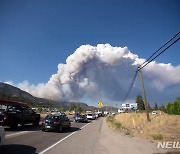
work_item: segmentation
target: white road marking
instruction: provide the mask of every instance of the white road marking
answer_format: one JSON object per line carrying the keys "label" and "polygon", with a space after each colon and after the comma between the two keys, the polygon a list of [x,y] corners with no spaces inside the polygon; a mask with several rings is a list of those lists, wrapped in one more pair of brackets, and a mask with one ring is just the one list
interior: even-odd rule
{"label": "white road marking", "polygon": [[5,135],[5,137],[6,139],[11,137],[14,136],[21,134],[24,134],[36,132],[38,131],[22,131],[20,132],[7,135]]}
{"label": "white road marking", "polygon": [[14,136],[20,134],[22,134],[30,132],[31,131],[22,131],[24,132],[13,133],[15,134],[10,134],[5,136],[6,138],[9,137]]}
{"label": "white road marking", "polygon": [[[76,131],[72,133],[60,140],[49,147],[39,153],[39,154],[43,154],[58,144],[62,142],[66,139],[73,135],[74,134],[78,132],[79,131]],[[82,129],[89,125],[91,123],[89,123],[80,128],[81,129]]]}

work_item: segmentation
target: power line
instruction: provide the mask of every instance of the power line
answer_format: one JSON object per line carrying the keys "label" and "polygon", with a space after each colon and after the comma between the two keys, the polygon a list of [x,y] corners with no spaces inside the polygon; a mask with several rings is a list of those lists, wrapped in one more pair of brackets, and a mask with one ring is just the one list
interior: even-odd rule
{"label": "power line", "polygon": [[173,45],[178,41],[179,41],[180,37],[177,39],[162,51],[157,55],[153,58],[152,57],[156,54],[169,43],[174,39],[180,34],[180,32],[179,32],[176,34],[162,46],[151,55],[144,63],[139,66],[138,67],[136,71],[132,81],[129,88],[127,93],[124,98],[124,102],[123,100],[124,103],[127,98],[133,86],[137,76],[138,71],[139,71],[146,66],[160,55]]}
{"label": "power line", "polygon": [[180,37],[177,39],[167,47],[157,55],[147,63],[146,64],[142,66],[142,64],[138,69],[138,71],[145,67],[146,66],[160,55],[173,45],[178,41],[179,41]]}
{"label": "power line", "polygon": [[146,63],[157,53],[170,42],[180,34],[180,31],[177,33],[163,45],[150,56],[145,62],[140,65],[140,67]]}
{"label": "power line", "polygon": [[134,76],[129,88],[127,94],[126,94],[123,102],[125,102],[125,101],[127,98],[133,86],[137,76],[138,70],[139,69],[137,69]]}

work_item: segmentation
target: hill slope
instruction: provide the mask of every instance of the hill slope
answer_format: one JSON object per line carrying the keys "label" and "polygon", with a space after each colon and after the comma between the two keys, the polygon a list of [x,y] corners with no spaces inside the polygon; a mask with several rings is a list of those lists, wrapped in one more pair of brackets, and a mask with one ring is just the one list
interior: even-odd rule
{"label": "hill slope", "polygon": [[[5,83],[0,82],[0,97],[1,99],[5,99],[19,101],[28,103],[30,105],[34,106],[38,105],[43,106],[51,106],[59,108],[59,107],[68,108],[72,102],[62,102],[58,101],[50,100],[42,98],[35,97],[30,94],[29,93],[22,90],[18,88]],[[73,102],[74,103],[78,105],[84,109],[84,108],[88,108],[90,107],[86,104],[85,103]]]}

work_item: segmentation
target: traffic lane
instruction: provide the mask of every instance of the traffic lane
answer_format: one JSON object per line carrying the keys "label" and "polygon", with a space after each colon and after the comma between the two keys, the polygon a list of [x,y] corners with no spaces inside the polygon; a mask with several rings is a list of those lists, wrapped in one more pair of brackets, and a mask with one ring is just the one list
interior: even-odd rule
{"label": "traffic lane", "polygon": [[[26,153],[23,151],[28,151],[29,148],[30,153],[37,153],[41,151],[50,146],[56,142],[62,139],[72,133],[76,131],[80,131],[81,130],[80,128],[84,126],[87,123],[71,123],[71,128],[67,130],[65,130],[61,133],[55,132],[44,132],[40,130],[36,131],[30,131],[29,133],[23,134],[16,136],[12,136],[11,138],[7,138],[5,142],[5,146],[0,147],[0,153],[3,154],[7,153],[8,150],[8,154],[11,153]],[[33,152],[34,151],[36,152]]]}
{"label": "traffic lane", "polygon": [[[103,121],[104,118],[97,118],[99,119],[92,121],[94,122],[89,125],[86,125],[86,127],[82,129],[82,130],[75,133],[71,136],[67,138],[58,144],[51,148],[52,147],[48,148],[47,146],[47,150],[42,151],[40,154],[51,154],[70,153],[77,154],[84,153],[88,154],[97,153],[95,147],[97,143],[99,138],[102,125]],[[98,147],[101,148],[103,147]]]}
{"label": "traffic lane", "polygon": [[[4,127],[5,131],[5,132],[6,137],[10,138],[8,137],[13,136],[17,134],[18,135],[29,132],[32,132],[41,130],[42,127],[41,124],[39,126],[35,126],[31,124],[27,124],[22,126],[21,125],[16,128],[18,129],[14,130],[13,130],[7,127]],[[72,121],[71,119],[71,124],[74,123],[73,119]],[[89,122],[91,122],[90,120]]]}
{"label": "traffic lane", "polygon": [[41,125],[37,126],[36,126],[29,124],[28,125],[20,126],[18,126],[16,130],[11,130],[10,128],[6,127],[5,128],[5,135],[7,136],[11,136],[12,135],[13,137],[13,134],[19,134],[33,131],[37,131],[41,130]]}

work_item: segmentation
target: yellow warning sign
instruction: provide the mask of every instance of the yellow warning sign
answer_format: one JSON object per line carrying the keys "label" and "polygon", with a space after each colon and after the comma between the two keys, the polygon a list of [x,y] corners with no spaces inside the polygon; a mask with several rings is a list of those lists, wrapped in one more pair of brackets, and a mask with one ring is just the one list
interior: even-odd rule
{"label": "yellow warning sign", "polygon": [[104,106],[103,102],[98,102],[98,106],[100,107]]}

